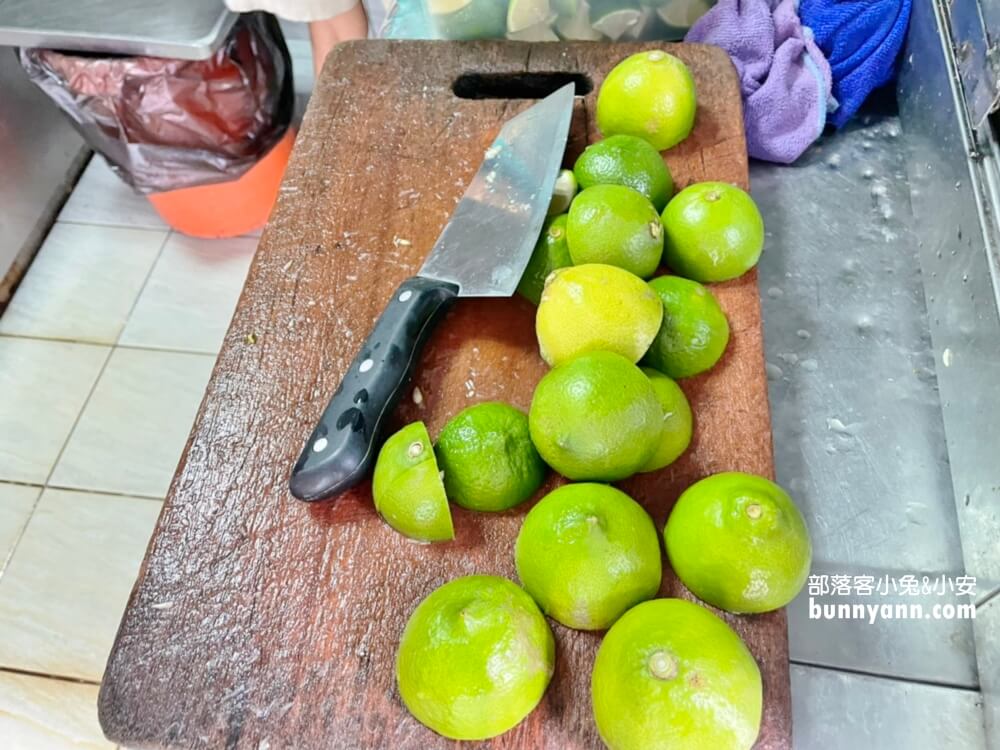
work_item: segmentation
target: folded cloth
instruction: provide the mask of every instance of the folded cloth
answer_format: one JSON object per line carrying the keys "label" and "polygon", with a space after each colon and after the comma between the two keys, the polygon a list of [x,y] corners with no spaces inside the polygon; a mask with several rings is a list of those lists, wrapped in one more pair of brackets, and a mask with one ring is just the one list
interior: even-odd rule
{"label": "folded cloth", "polygon": [[833,93],[840,105],[830,121],[839,128],[853,116],[871,91],[891,81],[895,73],[896,62],[905,40],[913,0],[802,0],[800,10],[801,21],[812,29],[817,43],[829,62],[833,77]]}
{"label": "folded cloth", "polygon": [[836,105],[831,96],[831,70],[824,56],[800,21],[795,0],[721,0],[696,22],[685,37],[686,41],[712,44],[723,48],[730,56],[739,75],[744,108],[744,118],[749,153],[752,157],[779,163],[792,163],[823,133],[828,110]]}

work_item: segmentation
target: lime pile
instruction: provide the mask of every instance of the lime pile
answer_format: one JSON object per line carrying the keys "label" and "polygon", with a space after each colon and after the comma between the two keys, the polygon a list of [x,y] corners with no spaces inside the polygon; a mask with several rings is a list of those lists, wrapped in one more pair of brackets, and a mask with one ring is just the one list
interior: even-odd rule
{"label": "lime pile", "polygon": [[[684,142],[696,123],[697,103],[693,78],[681,59],[656,49],[629,57],[608,73],[597,98],[597,121],[606,139],[589,147],[559,176],[547,219],[517,291],[537,306],[535,325],[540,357],[552,368],[537,383],[527,411],[499,402],[478,403],[457,413],[443,426],[434,444],[423,423],[409,424],[385,442],[376,465],[372,491],[377,511],[393,529],[422,542],[443,542],[455,537],[449,501],[474,512],[509,512],[538,494],[550,467],[570,482],[548,493],[524,516],[512,560],[523,588],[504,578],[472,575],[445,583],[417,605],[400,639],[396,669],[401,700],[417,720],[448,739],[482,740],[504,733],[522,721],[541,701],[553,671],[555,642],[545,615],[567,628],[606,631],[592,672],[592,705],[598,732],[611,750],[643,750],[654,747],[745,750],[756,742],[762,715],[762,683],[757,663],[737,634],[707,607],[677,599],[656,599],[662,584],[663,549],[678,578],[705,603],[737,614],[766,612],[786,605],[804,585],[811,559],[810,539],[801,515],[785,491],[765,478],[734,472],[706,477],[683,492],[661,531],[637,501],[608,484],[645,472],[668,471],[696,442],[697,417],[685,393],[697,393],[684,379],[708,374],[724,357],[731,336],[723,289],[702,285],[736,278],[755,266],[763,245],[763,223],[751,198],[736,186],[716,181],[689,185],[679,192],[660,152]],[[499,25],[495,7],[504,6],[506,32],[526,39],[558,32],[626,36],[644,18],[664,15],[666,4],[647,0],[629,6],[597,0],[525,0],[487,7],[479,0],[441,0],[431,5],[439,20],[473,33]],[[673,275],[657,274],[663,262]]]}

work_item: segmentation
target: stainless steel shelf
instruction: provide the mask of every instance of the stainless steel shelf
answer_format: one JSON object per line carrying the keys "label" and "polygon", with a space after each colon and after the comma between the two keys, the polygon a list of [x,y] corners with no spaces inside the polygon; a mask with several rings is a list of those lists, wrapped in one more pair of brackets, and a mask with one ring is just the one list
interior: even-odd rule
{"label": "stainless steel shelf", "polygon": [[0,0],[0,45],[52,48],[78,51],[191,59],[203,59],[211,56],[230,30],[237,16],[226,8],[220,0],[173,0],[169,3],[141,0]]}

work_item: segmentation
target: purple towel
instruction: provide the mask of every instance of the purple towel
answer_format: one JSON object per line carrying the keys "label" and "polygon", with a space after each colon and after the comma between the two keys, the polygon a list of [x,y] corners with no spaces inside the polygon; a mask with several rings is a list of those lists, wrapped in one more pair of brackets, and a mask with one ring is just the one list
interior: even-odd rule
{"label": "purple towel", "polygon": [[712,44],[722,48],[730,55],[740,78],[749,156],[769,161],[788,164],[798,158],[823,131],[828,111],[836,106],[831,94],[832,81],[829,64],[813,40],[810,30],[801,24],[795,0],[721,0],[697,21],[687,34],[686,41]]}

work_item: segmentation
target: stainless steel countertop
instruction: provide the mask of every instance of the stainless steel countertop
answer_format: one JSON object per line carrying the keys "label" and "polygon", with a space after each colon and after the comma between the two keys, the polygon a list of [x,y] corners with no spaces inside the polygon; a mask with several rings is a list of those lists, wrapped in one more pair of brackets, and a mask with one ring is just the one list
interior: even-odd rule
{"label": "stainless steel countertop", "polygon": [[[898,116],[868,116],[839,133],[820,140],[792,168],[753,162],[750,189],[764,216],[768,240],[759,266],[777,477],[802,507],[814,541],[814,573],[882,576],[960,574],[965,570],[919,253],[911,207],[906,148]],[[795,746],[801,748],[936,748],[950,746],[981,750],[987,748],[972,620],[819,621],[809,619],[806,590],[789,608]],[[979,593],[984,608],[996,582],[982,580]],[[982,615],[998,615],[998,605]]]}
{"label": "stainless steel countertop", "polygon": [[148,0],[0,0],[0,45],[51,48],[91,52],[166,57],[182,59],[203,59],[211,56],[231,28],[237,16],[226,8],[220,0],[174,0],[156,2]]}

